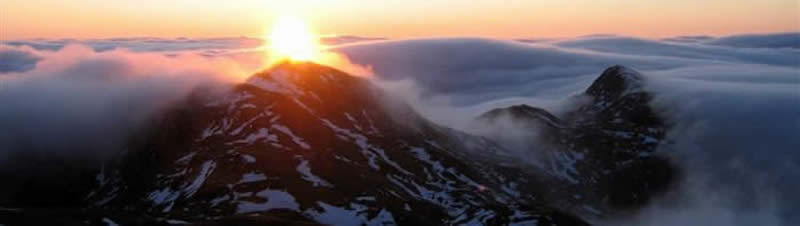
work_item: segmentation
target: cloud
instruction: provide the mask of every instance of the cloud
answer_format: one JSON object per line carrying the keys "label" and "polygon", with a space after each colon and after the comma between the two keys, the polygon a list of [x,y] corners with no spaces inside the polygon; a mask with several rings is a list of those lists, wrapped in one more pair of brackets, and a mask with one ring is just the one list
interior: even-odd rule
{"label": "cloud", "polygon": [[169,57],[156,53],[138,53],[123,49],[99,52],[85,46],[69,45],[57,51],[37,51],[23,48],[3,47],[12,51],[26,51],[41,58],[34,68],[21,72],[9,73],[0,78],[0,118],[4,127],[0,132],[0,160],[9,160],[10,156],[22,155],[69,159],[79,158],[100,159],[118,153],[128,136],[155,113],[199,87],[240,81],[256,69],[243,63],[241,59],[219,57],[211,58],[194,55],[182,55]]}
{"label": "cloud", "polygon": [[379,37],[368,37],[349,35],[334,35],[332,36],[324,36],[320,38],[320,42],[325,45],[332,46],[357,43],[360,42],[378,41],[383,40],[387,40],[387,38]]}
{"label": "cloud", "polygon": [[662,42],[662,41],[625,37],[602,37],[600,38],[588,38],[564,41],[554,43],[555,45],[563,47],[586,49],[607,53],[612,53],[639,56],[654,56],[704,60],[731,63],[751,63],[777,65],[792,66],[800,65],[800,59],[797,60],[798,52],[794,50],[759,49],[739,48],[732,48],[710,45],[693,44]]}
{"label": "cloud", "polygon": [[760,48],[792,48],[796,49],[800,48],[800,32],[791,32],[787,33],[757,34],[736,35],[718,38],[706,42],[707,44],[737,47]]}
{"label": "cloud", "polygon": [[5,46],[0,46],[0,74],[6,73],[17,72],[22,72],[30,70],[34,68],[36,64],[40,59],[38,56],[36,56],[30,48],[13,48]]}
{"label": "cloud", "polygon": [[[184,38],[186,37],[172,38],[140,37],[126,37],[124,38],[92,39],[41,39],[13,40],[4,42],[5,45],[17,47],[26,46],[36,50],[43,50],[56,51],[68,45],[81,45],[88,46],[99,52],[120,49],[126,49],[135,52],[165,52],[163,53],[194,51],[207,55],[214,56],[226,53],[234,53],[254,49],[269,43],[259,38],[244,37],[222,38]],[[336,35],[332,36],[324,36],[319,39],[321,43],[329,46],[333,46],[363,42],[385,40],[385,38],[375,37],[367,37],[348,35]]]}
{"label": "cloud", "polygon": [[81,40],[77,39],[44,39],[14,40],[3,43],[12,46],[29,46],[37,50],[58,50],[68,45],[75,44],[88,46],[97,51],[107,51],[117,49],[125,49],[136,52],[165,52],[176,51],[199,50],[225,50],[254,48],[262,45],[263,41],[260,39],[243,37],[233,38],[204,38],[200,39],[184,38],[175,38],[132,37],[128,38],[90,39]]}
{"label": "cloud", "polygon": [[694,36],[681,36],[666,38],[662,40],[665,41],[676,42],[691,43],[700,42],[702,41],[714,39],[714,37],[710,36],[700,35],[696,35]]}

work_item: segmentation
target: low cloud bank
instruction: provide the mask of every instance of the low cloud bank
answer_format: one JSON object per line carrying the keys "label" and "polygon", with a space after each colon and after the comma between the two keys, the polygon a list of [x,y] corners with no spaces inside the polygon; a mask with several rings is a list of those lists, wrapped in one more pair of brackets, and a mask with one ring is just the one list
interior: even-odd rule
{"label": "low cloud bank", "polygon": [[[24,46],[38,50],[57,51],[68,45],[82,45],[87,46],[98,52],[120,49],[125,49],[134,52],[175,52],[196,51],[208,56],[214,56],[222,54],[244,51],[260,47],[266,44],[266,41],[260,38],[242,37],[220,38],[188,38],[184,37],[174,38],[140,37],[126,37],[122,38],[92,39],[37,39],[15,40],[6,41],[1,44],[16,47],[22,47]],[[324,45],[333,46],[363,42],[381,40],[385,40],[385,38],[375,37],[367,37],[348,35],[332,35],[321,37],[319,41]]]}
{"label": "low cloud bank", "polygon": [[800,49],[800,32],[793,32],[789,33],[765,34],[751,34],[730,36],[709,40],[707,44],[728,46],[735,47],[764,48],[789,48]]}
{"label": "low cloud bank", "polygon": [[200,50],[228,50],[254,48],[262,45],[263,41],[259,39],[243,37],[235,38],[206,38],[202,39],[182,38],[176,38],[172,39],[168,38],[140,37],[127,37],[125,38],[93,39],[42,39],[16,40],[8,41],[2,44],[13,46],[28,46],[37,50],[45,50],[54,51],[59,50],[68,45],[82,45],[87,46],[98,52],[107,51],[117,49],[125,49],[136,52],[162,52],[177,51]]}
{"label": "low cloud bank", "polygon": [[34,51],[30,50],[30,48],[13,48],[6,46],[0,46],[0,74],[5,73],[18,72],[22,72],[27,71],[33,69],[40,58],[33,53]]}
{"label": "low cloud bank", "polygon": [[10,52],[16,54],[11,62],[22,62],[25,70],[5,70],[0,76],[0,115],[4,127],[0,132],[0,161],[8,160],[12,155],[43,156],[66,158],[85,158],[100,159],[119,152],[128,135],[152,115],[170,103],[181,98],[197,87],[203,86],[214,87],[218,84],[234,82],[242,79],[255,69],[236,58],[213,58],[191,55],[169,57],[154,53],[135,53],[124,49],[98,52],[86,46],[70,45],[55,51],[39,51],[28,48],[3,46],[0,50],[0,55]]}

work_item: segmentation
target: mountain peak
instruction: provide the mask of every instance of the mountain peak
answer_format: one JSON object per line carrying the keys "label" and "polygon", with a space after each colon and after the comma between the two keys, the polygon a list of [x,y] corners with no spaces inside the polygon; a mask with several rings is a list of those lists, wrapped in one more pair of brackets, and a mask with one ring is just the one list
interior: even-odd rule
{"label": "mountain peak", "polygon": [[[321,79],[323,80],[330,79],[334,77],[341,77],[348,78],[355,77],[344,72],[328,66],[312,62],[281,61],[283,62],[275,64],[264,70],[251,76],[248,80],[251,80],[257,78],[273,80],[276,79],[282,79],[285,77],[290,76],[294,81],[307,80],[317,80]],[[277,77],[282,77],[282,78],[275,78]]]}
{"label": "mountain peak", "polygon": [[610,99],[615,99],[627,93],[636,91],[641,88],[644,76],[634,70],[621,65],[614,65],[614,66],[607,68],[592,84],[586,91],[588,95],[605,100]]}
{"label": "mountain peak", "polygon": [[285,61],[274,65],[263,71],[255,74],[246,80],[245,85],[251,85],[268,92],[297,97],[309,95],[312,98],[318,101],[333,99],[356,99],[361,98],[357,95],[374,94],[374,89],[368,80],[357,77],[331,67],[311,62],[301,62]]}
{"label": "mountain peak", "polygon": [[[310,72],[315,71],[326,70],[330,71],[335,70],[334,68],[313,62],[309,61],[293,61],[285,60],[272,65],[267,69],[263,72],[269,72],[271,71],[282,70],[300,72]],[[261,74],[260,72],[256,75]]]}

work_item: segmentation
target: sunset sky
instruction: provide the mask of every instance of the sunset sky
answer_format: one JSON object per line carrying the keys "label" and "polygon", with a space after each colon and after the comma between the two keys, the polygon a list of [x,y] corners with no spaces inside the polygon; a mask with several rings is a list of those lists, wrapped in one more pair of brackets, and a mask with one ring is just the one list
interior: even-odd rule
{"label": "sunset sky", "polygon": [[443,36],[474,36],[502,38],[549,37],[566,37],[602,33],[610,33],[649,37],[662,37],[682,35],[717,35],[795,31],[800,30],[800,8],[797,0],[766,0],[754,1],[732,0],[675,0],[667,1],[645,0],[581,0],[559,1],[529,0],[482,0],[466,1],[444,0],[391,0],[377,1],[355,0],[280,1],[250,0],[225,1],[209,0],[142,0],[138,1],[118,0],[88,0],[74,1],[52,0],[0,0],[0,39],[57,38],[97,38],[143,36],[166,37],[234,37],[238,36],[263,37],[276,15],[283,13],[298,15],[313,25],[317,33],[401,38]]}

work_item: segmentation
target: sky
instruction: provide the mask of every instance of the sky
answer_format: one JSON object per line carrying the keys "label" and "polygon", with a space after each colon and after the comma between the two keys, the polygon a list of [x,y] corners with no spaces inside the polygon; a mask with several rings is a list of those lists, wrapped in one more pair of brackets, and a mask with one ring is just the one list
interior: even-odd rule
{"label": "sky", "polygon": [[766,33],[800,31],[800,6],[797,0],[767,0],[755,1],[733,0],[709,0],[705,1],[685,0],[658,1],[654,0],[581,0],[559,1],[529,0],[482,0],[466,1],[444,0],[391,0],[377,1],[355,0],[298,0],[294,1],[256,0],[223,1],[203,0],[143,0],[139,1],[115,0],[0,0],[0,40],[10,40],[40,38],[104,38],[142,36],[153,37],[264,37],[276,16],[282,14],[296,15],[309,21],[319,34],[330,34],[398,38],[460,36],[499,38],[556,37],[572,37],[591,34],[610,33],[653,38],[686,35],[711,35],[716,36],[743,33]]}

